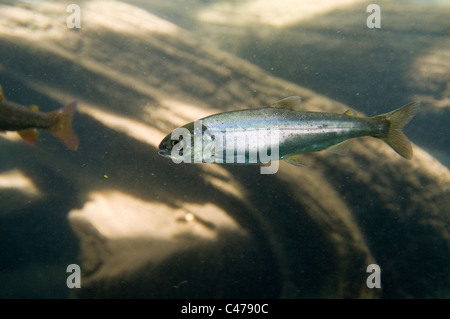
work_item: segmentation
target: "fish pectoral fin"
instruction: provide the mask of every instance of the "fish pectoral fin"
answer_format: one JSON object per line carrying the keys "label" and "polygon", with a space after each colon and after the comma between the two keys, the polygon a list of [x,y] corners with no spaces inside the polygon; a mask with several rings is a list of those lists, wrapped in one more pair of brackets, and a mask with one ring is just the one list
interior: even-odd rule
{"label": "fish pectoral fin", "polygon": [[354,110],[350,109],[346,110],[343,114],[351,117],[358,117],[358,115]]}
{"label": "fish pectoral fin", "polygon": [[282,160],[290,164],[298,166],[307,166],[310,164],[308,159],[302,154],[293,154],[282,158]]}
{"label": "fish pectoral fin", "polygon": [[326,150],[333,153],[343,156],[343,155],[347,155],[351,148],[351,142],[350,140],[346,140],[346,141],[339,143],[328,148]]}
{"label": "fish pectoral fin", "polygon": [[31,145],[33,145],[35,144],[37,139],[38,133],[37,129],[29,129],[25,130],[17,131],[17,132],[21,137],[24,141]]}
{"label": "fish pectoral fin", "polygon": [[301,107],[301,97],[299,96],[292,96],[285,98],[278,101],[268,106],[268,107],[272,108],[287,109],[295,111],[300,111]]}
{"label": "fish pectoral fin", "polygon": [[4,95],[2,86],[0,84],[0,101],[6,101],[6,97]]}

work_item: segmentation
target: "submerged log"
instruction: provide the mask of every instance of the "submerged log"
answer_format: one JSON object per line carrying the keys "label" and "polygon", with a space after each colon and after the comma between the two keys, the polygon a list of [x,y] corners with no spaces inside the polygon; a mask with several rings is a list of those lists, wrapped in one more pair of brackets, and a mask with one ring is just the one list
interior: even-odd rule
{"label": "submerged log", "polygon": [[[24,172],[31,180],[40,181],[40,191],[48,195],[31,208],[51,210],[53,201],[62,201],[71,226],[80,243],[79,263],[82,271],[82,288],[73,292],[73,297],[144,297],[191,298],[231,297],[262,298],[327,297],[354,298],[435,296],[449,287],[450,172],[424,151],[414,146],[414,159],[408,162],[379,140],[364,138],[355,140],[349,156],[321,153],[309,155],[310,166],[301,168],[283,163],[275,175],[260,175],[260,167],[207,164],[176,164],[157,155],[157,146],[161,139],[176,127],[215,112],[263,106],[290,95],[300,95],[305,110],[343,113],[349,107],[309,90],[272,76],[246,61],[212,47],[208,42],[146,11],[121,2],[83,1],[81,29],[67,29],[65,4],[44,1],[15,7],[3,5],[0,23],[0,50],[3,84],[7,97],[18,102],[64,104],[74,99],[79,101],[80,111],[75,120],[75,128],[80,138],[80,148],[76,153],[67,151],[48,135],[43,134],[34,150],[15,139],[0,139],[2,150],[10,161],[2,170],[14,169]],[[366,283],[369,264],[378,264],[382,271],[382,289],[369,289]],[[16,149],[31,156],[13,163]],[[25,96],[13,92],[10,83],[21,86]],[[35,169],[26,168],[31,161]],[[58,187],[57,194],[48,191]]]}

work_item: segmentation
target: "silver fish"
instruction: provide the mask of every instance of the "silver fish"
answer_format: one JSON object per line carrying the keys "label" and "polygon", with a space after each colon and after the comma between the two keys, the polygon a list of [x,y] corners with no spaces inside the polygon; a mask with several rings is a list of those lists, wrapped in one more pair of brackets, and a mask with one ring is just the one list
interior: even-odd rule
{"label": "silver fish", "polygon": [[[174,159],[183,155],[185,161],[227,163],[267,163],[267,156],[261,156],[261,152],[255,155],[259,151],[264,150],[271,154],[277,151],[277,158],[270,158],[284,160],[292,164],[301,165],[305,163],[299,154],[327,150],[343,154],[348,148],[348,140],[357,137],[369,136],[381,139],[394,149],[398,154],[407,159],[411,159],[413,154],[411,144],[401,129],[410,121],[417,111],[419,102],[415,102],[388,113],[372,117],[359,117],[350,109],[343,114],[299,111],[301,100],[299,96],[292,96],[281,100],[265,108],[240,110],[215,114],[185,125],[181,129],[185,134],[175,131],[164,138],[159,145],[159,155]],[[269,139],[275,132],[278,140],[274,142]],[[222,151],[226,151],[226,160],[223,155]],[[210,157],[204,156],[205,151]]]}

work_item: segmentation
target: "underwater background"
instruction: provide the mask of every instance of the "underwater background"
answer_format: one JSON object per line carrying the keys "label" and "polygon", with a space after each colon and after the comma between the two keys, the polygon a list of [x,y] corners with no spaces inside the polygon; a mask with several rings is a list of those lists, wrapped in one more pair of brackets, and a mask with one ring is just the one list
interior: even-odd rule
{"label": "underwater background", "polygon": [[[35,146],[28,145],[15,133],[0,134],[0,298],[449,298],[450,294],[450,125],[450,4],[446,1],[379,1],[381,28],[369,28],[367,7],[374,1],[346,0],[333,1],[269,0],[33,1],[0,1],[0,83],[7,99],[24,105],[36,104],[47,113],[77,99],[79,108],[72,125],[80,140],[79,150],[71,152],[46,131],[41,133]],[[350,108],[369,116],[385,113],[418,99],[422,102],[420,110],[404,131],[414,145],[414,158],[407,162],[379,140],[367,138],[356,139],[348,156],[322,152],[308,155],[309,166],[297,167],[282,162],[276,175],[261,175],[259,165],[177,164],[157,154],[159,141],[177,127],[211,114],[238,109],[262,107],[293,94],[301,96],[304,110],[341,113]],[[369,288],[367,266],[376,263],[381,269],[381,288]],[[68,265],[77,264],[81,270],[81,288],[68,288]],[[67,11],[70,4],[79,6],[81,27],[69,27],[76,9]]]}

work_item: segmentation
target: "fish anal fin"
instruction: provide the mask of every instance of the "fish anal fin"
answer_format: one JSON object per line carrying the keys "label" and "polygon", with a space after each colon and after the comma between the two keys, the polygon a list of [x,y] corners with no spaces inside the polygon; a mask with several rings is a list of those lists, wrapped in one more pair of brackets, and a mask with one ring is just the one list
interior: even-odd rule
{"label": "fish anal fin", "polygon": [[272,108],[287,109],[295,111],[299,111],[301,108],[301,97],[299,96],[292,96],[285,98],[278,101],[268,106],[268,107]]}
{"label": "fish anal fin", "polygon": [[310,164],[308,159],[302,154],[291,154],[293,155],[288,155],[281,159],[288,163],[293,165],[300,166],[307,166]]}
{"label": "fish anal fin", "polygon": [[6,99],[6,97],[4,95],[2,86],[0,84],[0,101],[5,101]]}
{"label": "fish anal fin", "polygon": [[27,129],[25,130],[16,131],[21,137],[24,141],[31,145],[35,145],[37,139],[38,133],[37,129]]}
{"label": "fish anal fin", "polygon": [[349,140],[347,140],[332,146],[326,149],[327,151],[343,156],[343,155],[347,155],[351,148],[351,141]]}

